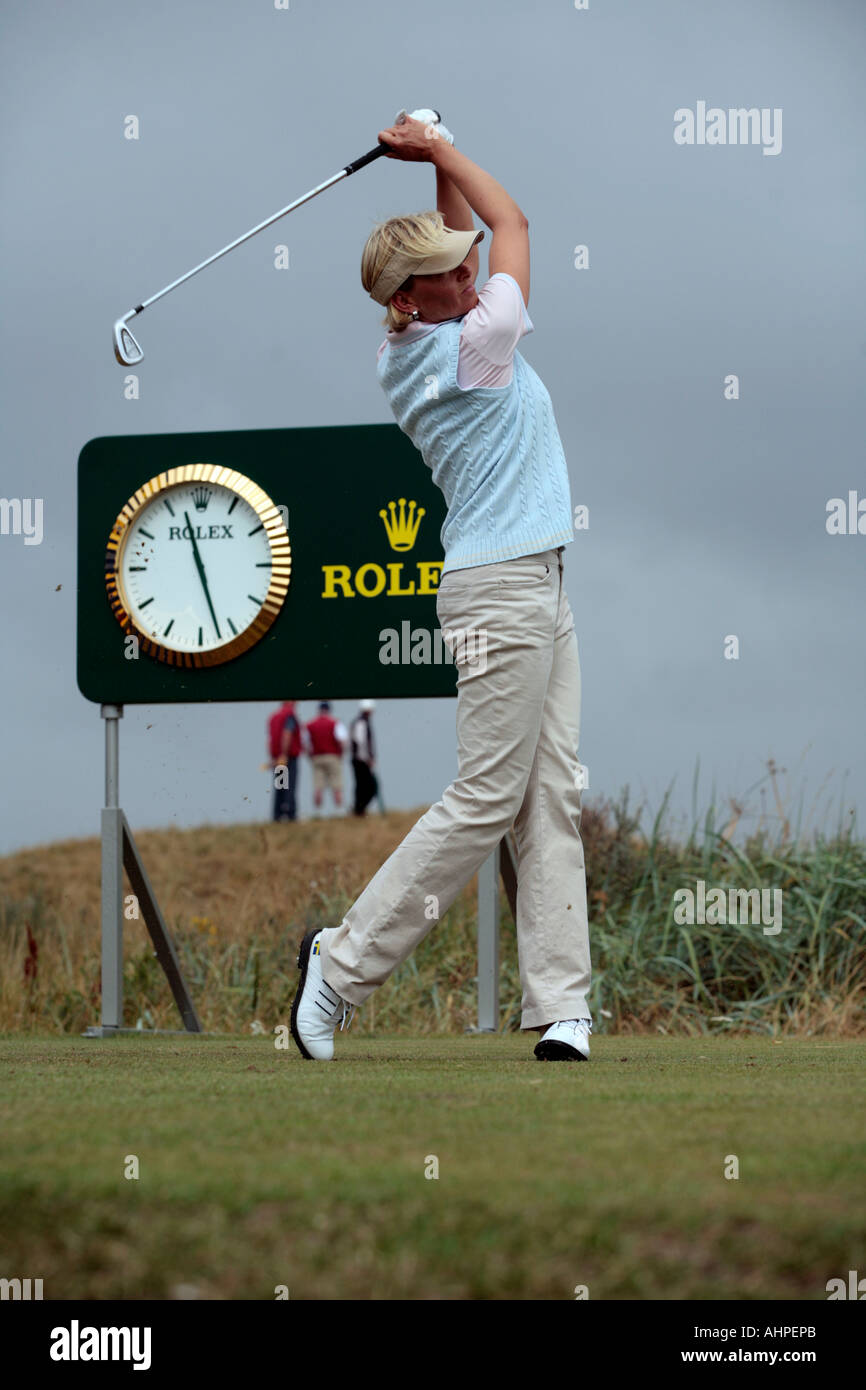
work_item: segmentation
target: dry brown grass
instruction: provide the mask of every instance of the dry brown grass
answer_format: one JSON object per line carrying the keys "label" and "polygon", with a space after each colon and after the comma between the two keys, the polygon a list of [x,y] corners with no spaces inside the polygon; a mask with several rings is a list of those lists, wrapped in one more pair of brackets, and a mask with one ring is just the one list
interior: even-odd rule
{"label": "dry brown grass", "polygon": [[[713,831],[682,846],[654,829],[646,839],[624,803],[585,808],[582,827],[587,863],[594,983],[591,1004],[598,1031],[698,1036],[711,1032],[856,1036],[866,1033],[866,948],[862,908],[866,895],[866,850],[846,838],[806,848],[756,840],[739,850]],[[295,955],[305,930],[335,925],[424,811],[418,810],[282,824],[269,823],[136,832],[136,842],[170,930],[205,1029],[215,1032],[269,1032],[287,1020],[297,981]],[[21,851],[0,860],[0,1031],[78,1031],[98,1021],[100,972],[100,844],[95,837]],[[462,1033],[476,1022],[476,879],[472,880],[423,943],[356,1015],[353,1031],[414,1034]],[[674,926],[671,893],[697,877],[744,886],[785,886],[784,931],[766,938],[757,927]],[[125,922],[125,1026],[177,1028],[178,1016],[141,919]],[[521,991],[513,924],[503,891],[500,983],[503,1032],[519,1028]]]}

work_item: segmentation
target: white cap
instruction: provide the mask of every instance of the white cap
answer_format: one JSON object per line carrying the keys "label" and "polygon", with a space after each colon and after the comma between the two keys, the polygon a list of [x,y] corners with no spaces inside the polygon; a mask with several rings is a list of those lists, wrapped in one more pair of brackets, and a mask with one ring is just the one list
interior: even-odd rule
{"label": "white cap", "polygon": [[418,258],[405,251],[393,251],[385,262],[369,293],[372,298],[381,304],[387,305],[392,296],[412,274],[422,275],[443,273],[455,268],[463,262],[475,244],[481,241],[485,235],[484,230],[459,231],[443,227],[438,234],[438,247],[429,256]]}

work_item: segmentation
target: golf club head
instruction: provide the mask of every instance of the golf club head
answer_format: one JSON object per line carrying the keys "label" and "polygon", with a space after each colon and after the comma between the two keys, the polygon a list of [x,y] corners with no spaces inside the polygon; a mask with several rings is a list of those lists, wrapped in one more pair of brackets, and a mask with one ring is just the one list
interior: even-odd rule
{"label": "golf club head", "polygon": [[133,366],[143,361],[143,353],[138,342],[127,325],[125,318],[121,318],[114,324],[114,350],[117,361],[122,365]]}

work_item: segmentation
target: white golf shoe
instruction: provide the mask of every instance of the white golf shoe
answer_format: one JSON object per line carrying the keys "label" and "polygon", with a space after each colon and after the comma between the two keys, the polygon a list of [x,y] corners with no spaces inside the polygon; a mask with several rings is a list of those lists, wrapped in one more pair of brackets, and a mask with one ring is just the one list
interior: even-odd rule
{"label": "white golf shoe", "polygon": [[332,1060],[334,1051],[333,1036],[338,1020],[341,1030],[349,1025],[354,1014],[355,1006],[344,1000],[325,982],[321,971],[320,949],[321,931],[312,930],[305,935],[297,960],[301,975],[301,981],[293,1003],[291,1017],[291,1033],[303,1057],[309,1060]]}
{"label": "white golf shoe", "polygon": [[554,1023],[547,1029],[534,1049],[535,1055],[540,1061],[565,1060],[571,1061],[589,1060],[590,1053],[589,1034],[593,1028],[590,1019],[572,1019]]}

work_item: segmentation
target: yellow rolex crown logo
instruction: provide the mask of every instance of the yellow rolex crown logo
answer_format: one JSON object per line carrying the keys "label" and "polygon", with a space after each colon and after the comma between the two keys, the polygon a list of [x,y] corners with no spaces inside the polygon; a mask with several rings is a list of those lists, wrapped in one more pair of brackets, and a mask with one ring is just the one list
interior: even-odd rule
{"label": "yellow rolex crown logo", "polygon": [[396,551],[408,551],[414,546],[421,520],[425,513],[425,508],[417,508],[414,500],[410,501],[407,514],[405,498],[399,498],[399,515],[393,500],[389,504],[390,518],[385,509],[380,509],[379,514],[384,523],[391,548]]}

